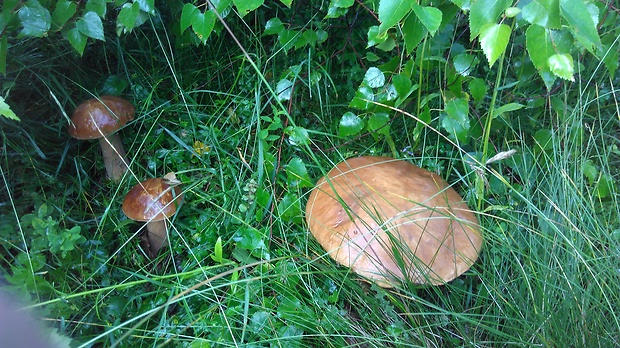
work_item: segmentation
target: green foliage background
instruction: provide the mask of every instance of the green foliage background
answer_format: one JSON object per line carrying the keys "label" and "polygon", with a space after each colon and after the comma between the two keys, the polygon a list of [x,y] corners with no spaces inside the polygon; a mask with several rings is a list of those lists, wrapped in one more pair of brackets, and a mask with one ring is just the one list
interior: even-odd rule
{"label": "green foliage background", "polygon": [[[353,346],[612,346],[620,344],[619,292],[620,210],[617,187],[620,137],[618,97],[619,7],[612,1],[561,0],[395,1],[386,0],[280,1],[240,0],[207,1],[5,0],[0,13],[1,132],[3,189],[0,210],[0,258],[4,288],[35,308],[54,327],[60,346],[280,347]],[[407,283],[392,291],[371,286],[332,262],[306,230],[303,211],[306,197],[314,182],[340,160],[357,155],[387,155],[407,160],[446,177],[479,215],[487,239],[480,260],[464,276],[442,287],[422,287]],[[117,185],[105,180],[98,147],[70,139],[66,132],[69,114],[84,99],[105,94],[121,95],[137,105],[137,119],[121,131],[131,159],[131,172]],[[123,196],[137,181],[175,171],[182,183],[187,202],[171,223],[171,246],[155,260],[147,259],[137,243],[144,227],[125,219],[119,208]]]}

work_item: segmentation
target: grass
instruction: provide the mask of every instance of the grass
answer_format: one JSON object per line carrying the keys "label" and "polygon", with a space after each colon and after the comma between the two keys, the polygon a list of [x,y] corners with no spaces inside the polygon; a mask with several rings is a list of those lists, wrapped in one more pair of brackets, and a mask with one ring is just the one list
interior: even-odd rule
{"label": "grass", "polygon": [[[73,338],[74,347],[160,347],[273,347],[584,346],[614,347],[620,344],[619,292],[620,210],[616,188],[618,155],[617,79],[603,85],[567,84],[565,89],[491,123],[490,144],[495,153],[515,149],[514,156],[483,166],[471,166],[466,155],[478,156],[473,145],[460,146],[444,136],[435,119],[415,137],[415,121],[406,109],[394,116],[389,133],[401,157],[443,175],[478,210],[486,241],[479,260],[465,275],[441,287],[423,287],[405,283],[393,291],[370,285],[330,260],[307,230],[302,214],[309,190],[293,160],[300,159],[313,183],[340,160],[355,155],[392,155],[388,140],[365,132],[356,137],[338,137],[338,121],[364,73],[361,68],[344,71],[306,55],[286,54],[256,40],[242,42],[258,68],[258,72],[224,34],[211,40],[207,47],[175,47],[156,25],[151,31],[138,31],[113,43],[94,45],[91,58],[105,67],[103,71],[61,52],[50,61],[67,60],[55,66],[45,59],[35,68],[19,67],[14,89],[36,103],[13,106],[24,121],[17,123],[2,119],[2,208],[0,212],[3,273],[13,292],[19,292],[61,335]],[[131,171],[117,186],[106,181],[98,147],[93,143],[78,143],[64,134],[64,116],[82,99],[105,88],[111,74],[128,82],[123,94],[137,103],[138,118],[121,132],[131,158]],[[184,184],[185,204],[171,222],[171,247],[154,260],[147,259],[137,243],[143,226],[125,219],[119,208],[124,194],[140,179],[162,175],[173,170]],[[76,225],[85,239],[69,250],[50,251],[49,234],[67,236]],[[284,76],[299,82],[292,100],[280,103],[264,81],[273,86]],[[440,73],[428,69],[419,93],[443,88]],[[311,74],[286,74],[298,63]],[[307,139],[293,125],[309,130],[308,145],[298,145]],[[524,84],[520,93],[526,95],[538,87]],[[309,80],[313,72],[321,76],[319,84]],[[497,93],[503,105],[512,95]],[[33,85],[26,85],[25,74],[32,78]]]}

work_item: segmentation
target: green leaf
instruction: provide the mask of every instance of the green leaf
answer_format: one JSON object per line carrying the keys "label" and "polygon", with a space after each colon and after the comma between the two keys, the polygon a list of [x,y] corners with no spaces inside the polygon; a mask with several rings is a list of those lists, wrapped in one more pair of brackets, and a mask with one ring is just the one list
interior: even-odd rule
{"label": "green leaf", "polygon": [[379,27],[377,26],[371,26],[368,30],[367,39],[367,43],[368,41],[366,48],[369,48],[383,43],[387,40],[388,36],[384,33],[380,36]]}
{"label": "green leaf", "polygon": [[521,109],[521,108],[525,107],[524,105],[516,103],[509,103],[498,108],[497,107],[493,113],[494,118],[504,113]]}
{"label": "green leaf", "polygon": [[560,8],[562,16],[568,22],[569,26],[576,38],[588,51],[593,52],[601,47],[601,42],[597,32],[596,25],[593,20],[588,9],[583,0],[560,0]]}
{"label": "green leaf", "polygon": [[288,222],[292,222],[297,223],[301,222],[301,212],[302,212],[300,199],[295,195],[291,193],[287,193],[278,204],[279,217],[283,219],[283,221]]}
{"label": "green leaf", "polygon": [[139,4],[140,10],[149,14],[154,15],[155,15],[155,9],[154,0],[135,0],[135,2]]}
{"label": "green leaf", "polygon": [[477,66],[478,60],[476,56],[464,53],[460,53],[454,57],[454,67],[457,73],[463,76],[468,76],[472,70]]}
{"label": "green leaf", "polygon": [[98,40],[105,41],[105,38],[103,30],[103,24],[100,17],[97,13],[91,11],[86,13],[85,15],[76,22],[76,27],[79,32],[87,36]]}
{"label": "green leaf", "polygon": [[263,4],[264,0],[233,0],[233,2],[237,9],[239,13],[242,17],[249,13],[251,11],[253,11],[260,7]]}
{"label": "green leaf", "polygon": [[490,66],[492,66],[497,59],[505,52],[510,38],[511,30],[509,26],[504,24],[497,24],[491,23],[483,26],[480,30],[480,38],[481,46]]}
{"label": "green leaf", "polygon": [[339,125],[339,132],[340,136],[349,136],[358,134],[365,126],[363,119],[351,112],[346,112],[341,118]]}
{"label": "green leaf", "polygon": [[420,21],[417,16],[409,15],[403,25],[403,37],[408,54],[410,54],[419,44],[427,33],[428,32],[426,28]]}
{"label": "green leaf", "polygon": [[265,35],[271,35],[278,34],[285,29],[284,25],[283,24],[279,18],[275,17],[270,19],[269,19],[265,25],[265,29],[263,33]]}
{"label": "green leaf", "polygon": [[559,29],[561,26],[561,21],[559,7],[559,0],[534,0],[522,8],[522,17],[527,21],[532,24],[538,25],[550,29]]}
{"label": "green leaf", "polygon": [[7,104],[2,96],[0,96],[0,115],[16,121],[20,121],[19,117],[13,112],[8,104]]}
{"label": "green leaf", "polygon": [[131,32],[135,25],[137,20],[140,13],[140,5],[136,2],[132,3],[126,3],[122,6],[121,10],[118,15],[117,20],[117,34],[120,34],[120,30],[124,33]]}
{"label": "green leaf", "polygon": [[283,4],[289,8],[291,7],[292,3],[293,0],[280,0]]}
{"label": "green leaf", "polygon": [[287,181],[290,187],[312,187],[314,186],[308,174],[305,164],[302,159],[298,157],[293,157],[286,166],[286,171],[288,179]]}
{"label": "green leaf", "polygon": [[423,7],[413,2],[412,8],[416,15],[419,20],[432,35],[438,30],[442,20],[442,13],[439,9],[432,7]]}
{"label": "green leaf", "polygon": [[384,113],[377,113],[370,116],[368,120],[368,130],[385,136],[389,136],[390,127],[389,126],[390,118],[388,114]]}
{"label": "green leaf", "polygon": [[486,83],[484,79],[480,78],[475,78],[469,82],[469,90],[476,103],[480,102],[486,95],[488,88]]}
{"label": "green leaf", "polygon": [[555,53],[553,43],[548,35],[546,30],[541,26],[533,24],[529,26],[526,32],[526,46],[532,62],[539,71],[544,70],[548,68],[547,61],[550,56]]}
{"label": "green leaf", "polygon": [[298,34],[300,33],[296,30],[283,30],[279,33],[278,38],[278,40],[280,44],[285,51],[287,51],[293,47],[298,39]]}
{"label": "green leaf", "polygon": [[183,7],[181,12],[180,25],[181,32],[183,32],[189,28],[197,18],[197,17],[201,15],[201,11],[197,7],[190,3],[186,3]]}
{"label": "green leaf", "polygon": [[379,26],[379,30],[382,34],[395,25],[401,20],[403,19],[405,15],[411,11],[411,7],[412,3],[410,0],[380,0],[379,4],[378,13],[379,20],[381,23]]}
{"label": "green leaf", "polygon": [[192,28],[194,32],[204,45],[205,44],[211,33],[214,27],[217,17],[212,10],[205,11],[207,12],[197,14],[192,24]]}
{"label": "green leaf", "polygon": [[468,141],[468,135],[470,127],[470,122],[468,114],[468,104],[466,100],[459,98],[448,101],[445,107],[445,112],[442,119],[442,127],[452,136],[464,143]]}
{"label": "green leaf", "polygon": [[329,5],[327,11],[325,18],[337,18],[347,13],[349,7],[353,5],[354,1],[348,0],[332,0]]}
{"label": "green leaf", "polygon": [[548,58],[547,62],[551,71],[557,76],[566,80],[574,81],[574,76],[573,78],[574,70],[574,65],[572,56],[568,54],[554,54]]}
{"label": "green leaf", "polygon": [[73,28],[67,32],[67,38],[72,47],[73,47],[80,56],[83,55],[84,50],[87,42],[87,36],[81,33],[77,28]]}
{"label": "green leaf", "polygon": [[374,91],[369,87],[363,84],[362,84],[356,92],[352,100],[349,105],[349,107],[365,110],[368,110],[374,100]]}
{"label": "green leaf", "polygon": [[289,143],[294,146],[298,146],[307,145],[310,143],[310,140],[308,132],[305,128],[301,127],[294,127],[288,126],[286,132],[289,136]]}
{"label": "green leaf", "polygon": [[364,82],[368,87],[373,88],[379,88],[385,85],[385,76],[383,72],[379,69],[375,67],[370,67],[367,71],[364,77]]}
{"label": "green leaf", "polygon": [[59,0],[56,4],[55,8],[52,14],[52,21],[55,26],[59,28],[65,25],[65,24],[76,12],[77,5],[73,2],[68,0]]}
{"label": "green leaf", "polygon": [[23,27],[23,28],[19,35],[20,36],[44,37],[51,26],[51,16],[49,11],[45,8],[36,0],[28,0],[25,5],[22,6],[18,13],[19,18]]}
{"label": "green leaf", "polygon": [[470,39],[472,40],[480,34],[483,26],[491,23],[495,23],[499,17],[506,9],[512,5],[512,0],[477,0],[471,5],[469,18],[470,24]]}
{"label": "green leaf", "polygon": [[84,12],[93,12],[97,14],[100,18],[105,18],[107,10],[107,1],[105,0],[88,0],[85,7],[86,11]]}
{"label": "green leaf", "polygon": [[276,89],[277,99],[281,101],[285,101],[290,100],[292,96],[293,86],[293,82],[287,79],[281,79],[277,84]]}
{"label": "green leaf", "polygon": [[395,89],[399,97],[405,97],[412,92],[412,83],[411,79],[403,74],[397,74],[399,75],[394,75],[392,78],[392,82]]}
{"label": "green leaf", "polygon": [[553,149],[553,133],[551,130],[547,129],[542,129],[538,131],[537,131],[534,136],[535,141],[539,148],[543,150],[544,151]]}

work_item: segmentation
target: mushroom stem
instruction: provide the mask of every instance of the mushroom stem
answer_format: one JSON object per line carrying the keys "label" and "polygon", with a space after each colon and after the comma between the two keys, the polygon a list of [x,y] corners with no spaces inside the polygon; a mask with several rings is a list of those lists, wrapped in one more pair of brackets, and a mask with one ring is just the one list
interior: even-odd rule
{"label": "mushroom stem", "polygon": [[100,145],[108,178],[114,181],[118,182],[127,170],[127,158],[120,137],[117,133],[116,133],[103,137],[99,138]]}
{"label": "mushroom stem", "polygon": [[165,219],[158,221],[152,221],[147,224],[147,237],[149,244],[149,248],[148,252],[152,255],[149,255],[154,258],[159,252],[162,247],[167,240],[167,223]]}

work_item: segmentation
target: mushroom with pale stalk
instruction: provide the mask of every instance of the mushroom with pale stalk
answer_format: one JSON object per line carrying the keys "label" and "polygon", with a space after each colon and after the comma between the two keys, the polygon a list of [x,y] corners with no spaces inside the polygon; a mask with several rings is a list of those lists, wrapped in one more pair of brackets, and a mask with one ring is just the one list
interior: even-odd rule
{"label": "mushroom with pale stalk", "polygon": [[367,156],[349,159],[340,163],[318,182],[310,195],[306,208],[306,220],[311,232],[326,251],[334,260],[383,287],[393,287],[399,279],[419,284],[443,284],[452,280],[468,270],[478,257],[483,241],[481,230],[477,218],[455,190],[437,175],[407,162],[386,157],[375,157]]}
{"label": "mushroom with pale stalk", "polygon": [[122,209],[126,216],[130,219],[147,223],[147,229],[145,241],[148,245],[145,249],[149,257],[155,257],[168,238],[168,221],[179,209],[183,201],[183,195],[180,186],[180,181],[178,181],[174,173],[168,173],[162,178],[156,178],[148,179],[137,184],[128,192],[123,201],[122,205]]}
{"label": "mushroom with pale stalk", "polygon": [[126,100],[116,96],[102,96],[99,98],[92,98],[80,104],[73,113],[71,119],[71,124],[69,127],[69,133],[72,137],[83,140],[88,139],[99,139],[100,144],[108,178],[114,181],[119,181],[127,170],[127,161],[125,152],[120,137],[116,132],[128,122],[134,119],[135,109],[133,105]]}

